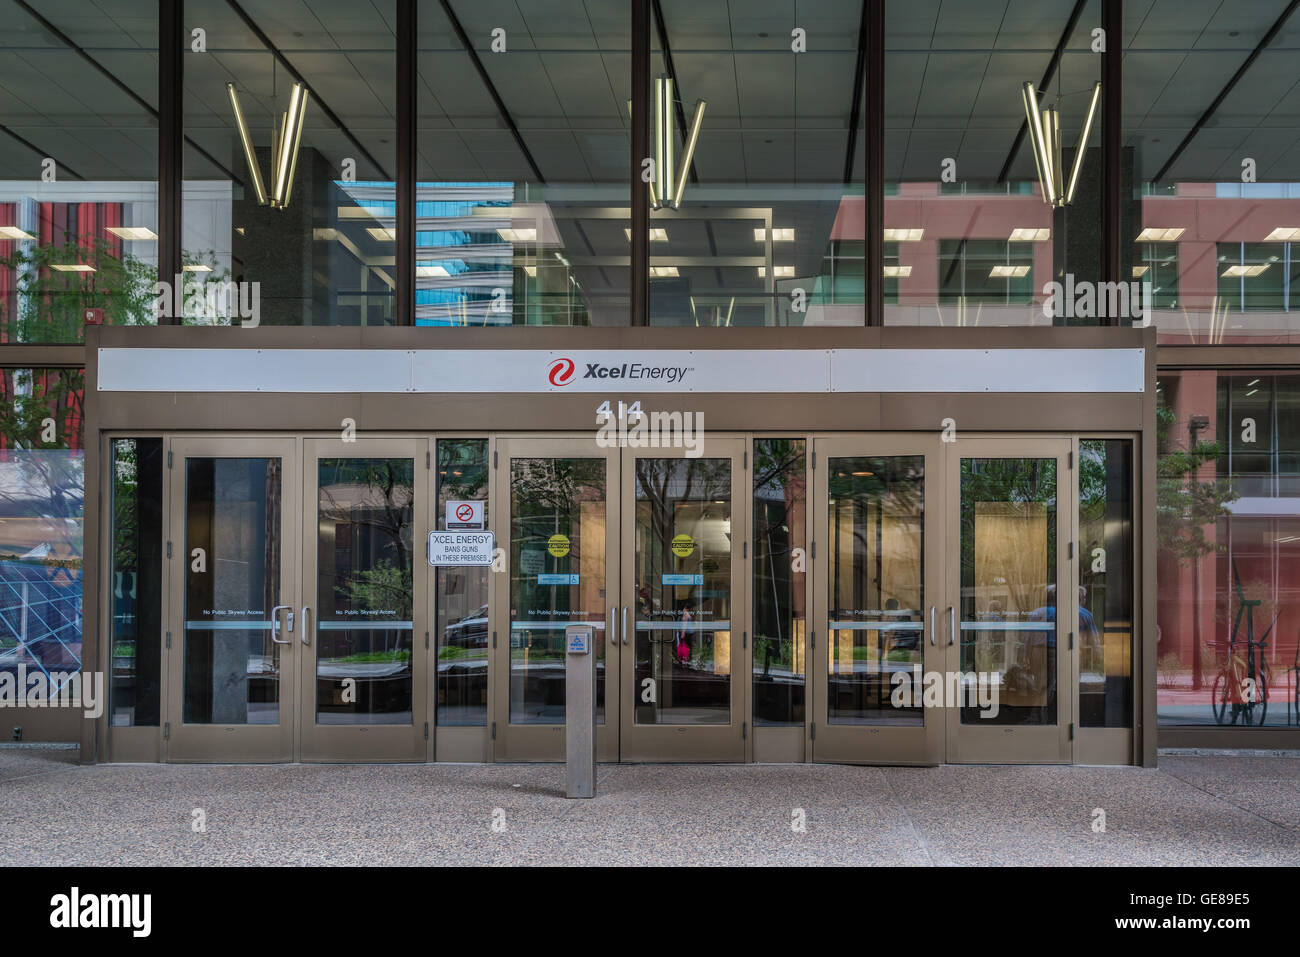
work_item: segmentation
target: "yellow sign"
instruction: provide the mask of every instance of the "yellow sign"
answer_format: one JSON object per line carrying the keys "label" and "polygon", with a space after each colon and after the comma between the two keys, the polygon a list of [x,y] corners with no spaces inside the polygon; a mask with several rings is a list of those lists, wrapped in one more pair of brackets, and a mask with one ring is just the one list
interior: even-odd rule
{"label": "yellow sign", "polygon": [[557,558],[566,556],[570,550],[570,541],[568,537],[562,534],[555,534],[550,537],[548,541],[548,551],[550,555]]}
{"label": "yellow sign", "polygon": [[684,558],[690,556],[695,550],[696,544],[693,538],[687,534],[679,534],[674,537],[672,541],[672,549],[675,555],[680,558]]}

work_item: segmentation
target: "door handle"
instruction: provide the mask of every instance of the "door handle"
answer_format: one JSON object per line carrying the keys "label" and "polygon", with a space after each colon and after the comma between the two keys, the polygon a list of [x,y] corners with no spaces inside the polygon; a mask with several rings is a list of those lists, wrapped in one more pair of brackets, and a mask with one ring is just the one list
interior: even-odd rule
{"label": "door handle", "polygon": [[310,610],[309,606],[303,605],[300,614],[301,630],[301,640],[304,645],[310,645],[309,616]]}
{"label": "door handle", "polygon": [[622,611],[622,640],[624,645],[628,644],[627,622],[628,606],[624,604]]}
{"label": "door handle", "polygon": [[936,643],[935,634],[935,628],[936,606],[931,604],[930,611],[930,629],[930,643],[933,647]]}
{"label": "door handle", "polygon": [[949,622],[949,640],[948,645],[951,646],[955,644],[956,630],[956,625],[955,610],[953,606],[949,606],[947,611]]}
{"label": "door handle", "polygon": [[616,629],[616,606],[611,606],[609,612],[607,622],[607,627],[610,644],[618,645],[618,635]]}
{"label": "door handle", "polygon": [[286,631],[292,634],[293,626],[293,613],[290,605],[277,605],[272,609],[271,630],[271,635],[273,642],[283,645],[287,645],[291,643],[288,639],[280,639],[278,636],[280,632],[280,626],[279,613],[282,609],[288,612],[287,625]]}

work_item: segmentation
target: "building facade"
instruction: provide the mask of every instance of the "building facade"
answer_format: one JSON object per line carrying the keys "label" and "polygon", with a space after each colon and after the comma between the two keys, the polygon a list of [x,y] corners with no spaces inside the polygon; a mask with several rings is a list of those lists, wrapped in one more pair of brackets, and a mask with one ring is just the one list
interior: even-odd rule
{"label": "building facade", "polygon": [[[564,627],[588,622],[597,634],[599,753],[603,761],[1011,762],[1154,764],[1159,746],[1300,747],[1300,519],[1296,511],[1300,384],[1300,107],[1294,79],[1300,20],[1283,0],[1207,5],[1165,0],[912,0],[466,2],[266,0],[0,0],[0,388],[0,699],[4,733],[19,741],[79,741],[84,761],[558,761],[564,744]],[[430,564],[430,532],[491,532],[490,565]],[[96,708],[50,707],[29,686],[55,697],[102,686]]]}

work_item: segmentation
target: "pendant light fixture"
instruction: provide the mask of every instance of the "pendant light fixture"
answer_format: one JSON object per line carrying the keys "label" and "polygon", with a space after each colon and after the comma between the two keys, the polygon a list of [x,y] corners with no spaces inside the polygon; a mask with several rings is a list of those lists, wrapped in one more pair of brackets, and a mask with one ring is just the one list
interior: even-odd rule
{"label": "pendant light fixture", "polygon": [[655,79],[654,100],[654,129],[653,142],[655,174],[649,186],[651,208],[658,209],[668,207],[674,209],[680,208],[701,130],[706,104],[705,100],[697,100],[680,164],[674,162],[676,146],[674,87],[673,79],[665,74]]}
{"label": "pendant light fixture", "polygon": [[1060,113],[1058,106],[1041,108],[1033,83],[1024,82],[1022,89],[1025,112],[1032,142],[1035,161],[1044,202],[1056,207],[1064,207],[1071,204],[1077,187],[1091,128],[1094,121],[1101,91],[1101,83],[1097,82],[1092,89],[1090,101],[1068,178],[1063,164]]}
{"label": "pendant light fixture", "polygon": [[307,89],[300,83],[293,83],[288,110],[281,115],[278,131],[273,129],[271,156],[271,188],[269,194],[262,175],[247,122],[241,106],[238,94],[233,83],[227,83],[227,89],[247,165],[259,205],[283,209],[288,205],[295,176],[308,97]]}

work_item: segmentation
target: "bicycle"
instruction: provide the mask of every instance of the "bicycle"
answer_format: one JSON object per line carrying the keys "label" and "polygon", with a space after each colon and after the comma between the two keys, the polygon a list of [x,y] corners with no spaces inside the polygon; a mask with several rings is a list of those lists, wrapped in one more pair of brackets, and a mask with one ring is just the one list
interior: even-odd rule
{"label": "bicycle", "polygon": [[[1229,641],[1223,669],[1213,683],[1211,705],[1217,724],[1253,726],[1261,726],[1265,723],[1268,703],[1267,661],[1264,654],[1268,636],[1277,622],[1279,614],[1260,639],[1256,640],[1253,635],[1253,609],[1263,604],[1262,600],[1246,600],[1234,562],[1233,573],[1234,581],[1240,604]],[[1245,656],[1236,653],[1241,621],[1244,614],[1247,620]]]}

